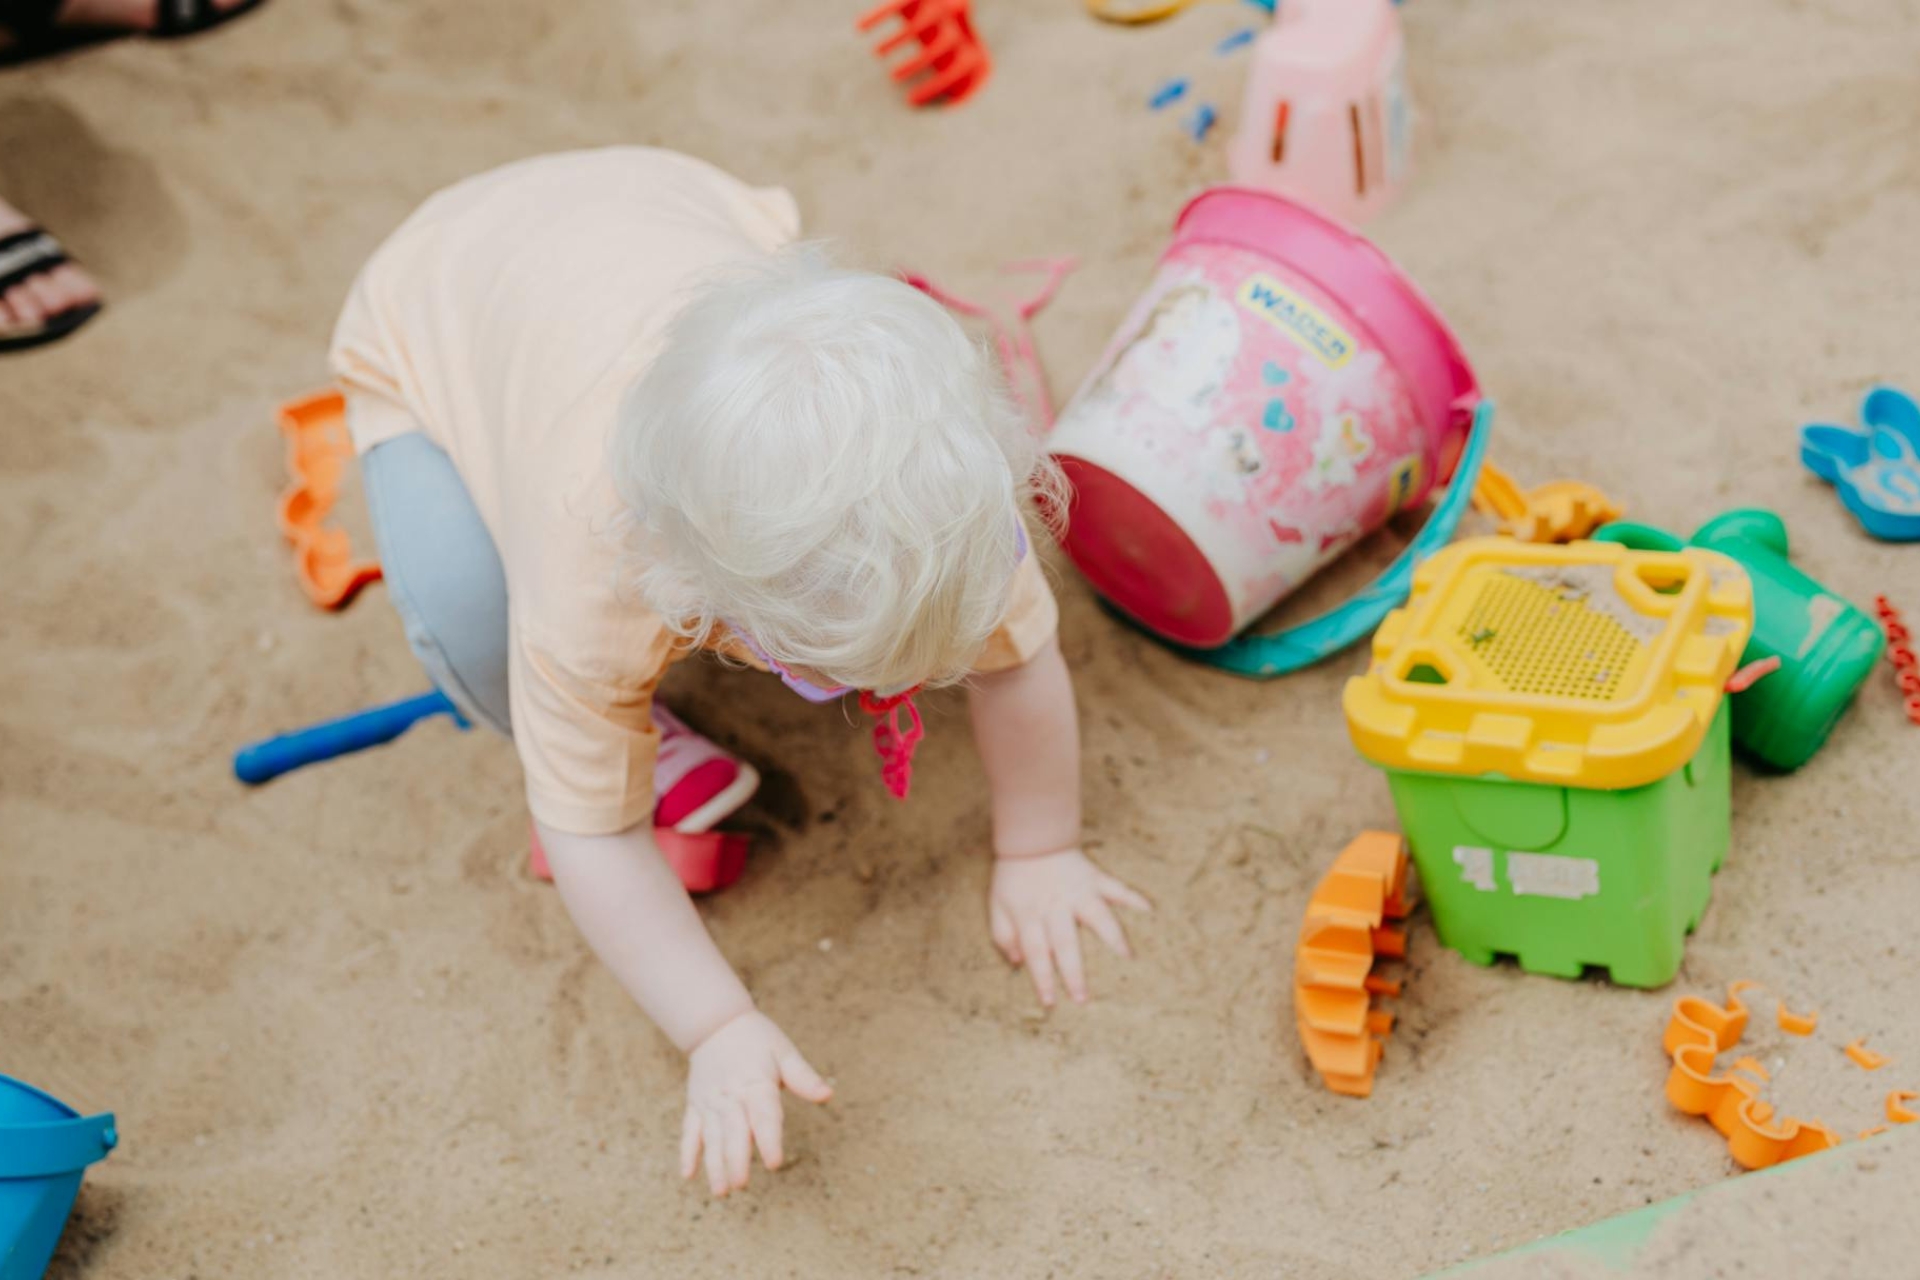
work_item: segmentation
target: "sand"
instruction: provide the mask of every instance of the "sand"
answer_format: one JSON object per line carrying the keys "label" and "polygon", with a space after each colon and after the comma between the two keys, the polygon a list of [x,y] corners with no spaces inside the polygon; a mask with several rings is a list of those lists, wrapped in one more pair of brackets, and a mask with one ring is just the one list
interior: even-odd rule
{"label": "sand", "polygon": [[[830,1108],[792,1110],[793,1167],[722,1205],[672,1177],[683,1066],[575,938],[554,891],[524,875],[525,817],[509,746],[438,723],[395,746],[246,792],[227,773],[231,749],[250,738],[423,687],[379,588],[340,617],[304,602],[271,525],[281,462],[271,406],[321,381],[324,341],[352,273],[381,236],[432,189],[488,165],[547,150],[625,141],[669,143],[795,191],[813,228],[963,289],[984,289],[1003,260],[1067,251],[1084,262],[1037,330],[1056,394],[1068,395],[1143,282],[1183,196],[1224,172],[1219,141],[1199,148],[1142,100],[1168,74],[1196,74],[1232,116],[1233,69],[1209,51],[1245,14],[1216,6],[1143,31],[1099,27],[1070,0],[979,0],[997,72],[963,110],[907,111],[850,29],[855,6],[783,2],[274,1],[228,31],[168,47],[129,42],[0,75],[0,190],[63,234],[112,289],[112,308],[77,340],[0,366],[0,1068],[121,1118],[125,1145],[90,1176],[56,1276],[176,1277],[795,1275],[1406,1277],[1729,1177],[1723,1143],[1664,1104],[1658,1038],[1672,997],[1470,967],[1417,928],[1403,1018],[1371,1101],[1332,1098],[1312,1080],[1288,1025],[1287,960],[1309,885],[1354,832],[1394,822],[1384,782],[1351,751],[1336,700],[1359,655],[1265,686],[1194,668],[1112,622],[1063,566],[1064,636],[1084,705],[1090,835],[1111,867],[1155,898],[1132,963],[1094,959],[1095,1003],[1044,1017],[987,944],[982,786],[956,697],[934,698],[917,795],[899,807],[880,789],[863,734],[764,682],[703,666],[674,677],[676,705],[768,772],[752,869],[706,913],[763,1003],[838,1083]],[[1625,499],[1635,516],[1681,530],[1741,502],[1782,511],[1806,568],[1857,601],[1891,589],[1920,617],[1920,551],[1869,543],[1795,460],[1795,424],[1846,415],[1874,380],[1920,380],[1919,7],[1890,0],[1645,0],[1597,5],[1412,0],[1405,10],[1420,123],[1416,182],[1371,229],[1441,303],[1502,407],[1497,457],[1529,483],[1570,473]],[[1820,758],[1790,779],[1736,775],[1736,842],[1675,992],[1753,976],[1826,1015],[1816,1053],[1861,1034],[1901,1060],[1875,1077],[1832,1082],[1865,1124],[1892,1083],[1918,1083],[1919,737],[1878,675]],[[1386,536],[1356,551],[1324,596],[1392,553]],[[1880,1178],[1883,1230],[1920,1236]]]}
{"label": "sand", "polygon": [[1694,1196],[1669,1200],[1600,1225],[1446,1273],[1447,1280],[1612,1280],[1626,1273],[1655,1280],[1747,1280],[1759,1277],[1906,1275],[1912,1271],[1911,1235],[1905,1230],[1884,1230],[1884,1212],[1920,1179],[1920,1133],[1909,1129],[1779,1166],[1764,1175],[1711,1184]]}

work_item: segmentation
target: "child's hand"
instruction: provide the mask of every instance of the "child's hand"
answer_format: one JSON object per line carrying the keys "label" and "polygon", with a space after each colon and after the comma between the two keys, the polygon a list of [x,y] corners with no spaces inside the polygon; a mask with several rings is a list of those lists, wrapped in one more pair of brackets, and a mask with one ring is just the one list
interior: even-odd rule
{"label": "child's hand", "polygon": [[748,1184],[752,1150],[756,1144],[767,1169],[775,1170],[783,1163],[781,1085],[810,1102],[825,1103],[831,1096],[831,1088],[800,1054],[788,1037],[768,1017],[749,1009],[713,1032],[690,1053],[686,1109],[681,1147],[682,1178],[693,1176],[705,1148],[704,1166],[712,1193],[721,1197]]}
{"label": "child's hand", "polygon": [[1131,958],[1126,936],[1109,904],[1118,903],[1143,912],[1152,910],[1145,897],[1100,869],[1082,852],[1075,848],[1037,857],[996,859],[990,889],[990,927],[995,944],[1012,964],[1026,966],[1042,1005],[1050,1007],[1055,1003],[1055,966],[1072,1000],[1083,1002],[1088,998],[1078,932],[1083,923],[1122,958]]}

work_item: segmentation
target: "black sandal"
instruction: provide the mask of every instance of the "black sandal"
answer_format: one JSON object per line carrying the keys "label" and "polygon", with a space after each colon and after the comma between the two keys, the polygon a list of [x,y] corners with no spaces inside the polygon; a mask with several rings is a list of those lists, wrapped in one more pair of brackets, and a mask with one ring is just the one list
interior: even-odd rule
{"label": "black sandal", "polygon": [[13,36],[13,43],[0,50],[0,68],[8,67],[98,41],[108,34],[95,29],[62,27],[55,23],[55,16],[64,0],[0,0],[0,32]]}
{"label": "black sandal", "polygon": [[213,0],[159,0],[158,22],[151,34],[158,38],[169,39],[199,34],[240,16],[258,6],[261,0],[251,0],[226,10],[217,9]]}
{"label": "black sandal", "polygon": [[[0,237],[0,296],[27,280],[48,273],[70,259],[58,241],[37,226]],[[80,305],[46,318],[39,325],[26,329],[0,328],[0,353],[24,350],[50,343],[71,334],[100,311],[102,304],[95,302]]]}
{"label": "black sandal", "polygon": [[11,32],[15,43],[0,50],[0,69],[94,44],[142,33],[163,40],[203,33],[257,7],[263,0],[250,0],[223,12],[210,0],[158,0],[155,27],[150,31],[104,27],[64,26],[54,20],[63,0],[0,0],[0,32]]}

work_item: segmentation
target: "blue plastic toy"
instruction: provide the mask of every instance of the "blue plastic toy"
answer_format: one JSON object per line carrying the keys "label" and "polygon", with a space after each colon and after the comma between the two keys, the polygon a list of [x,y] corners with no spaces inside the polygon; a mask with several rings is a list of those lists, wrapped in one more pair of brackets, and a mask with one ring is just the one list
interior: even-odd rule
{"label": "blue plastic toy", "polygon": [[1226,37],[1215,46],[1216,56],[1224,56],[1253,42],[1258,33],[1253,28],[1243,28]]}
{"label": "blue plastic toy", "polygon": [[1154,110],[1161,110],[1184,97],[1190,86],[1188,80],[1177,78],[1168,81],[1158,88],[1148,100],[1148,106]]}
{"label": "blue plastic toy", "polygon": [[1860,429],[1828,424],[1810,424],[1801,429],[1801,459],[1808,468],[1835,486],[1845,506],[1873,537],[1891,541],[1920,540],[1920,407],[1908,394],[1887,385],[1870,390],[1862,404]]}
{"label": "blue plastic toy", "polygon": [[104,1158],[119,1142],[112,1113],[85,1117],[53,1097],[5,1075],[0,1075],[0,1280],[40,1280],[52,1256],[88,1166]]}
{"label": "blue plastic toy", "polygon": [[242,749],[234,758],[234,772],[242,782],[255,786],[299,768],[390,742],[424,719],[443,714],[451,716],[462,731],[471,726],[446,696],[436,690],[399,702],[375,707],[259,742]]}

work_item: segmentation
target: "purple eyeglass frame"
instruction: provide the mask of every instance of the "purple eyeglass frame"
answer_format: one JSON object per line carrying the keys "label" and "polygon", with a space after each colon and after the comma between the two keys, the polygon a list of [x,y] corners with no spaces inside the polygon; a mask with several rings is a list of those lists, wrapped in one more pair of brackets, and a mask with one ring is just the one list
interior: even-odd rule
{"label": "purple eyeglass frame", "polygon": [[[851,686],[839,685],[828,687],[819,686],[794,674],[764,651],[747,633],[727,619],[721,618],[732,634],[738,639],[781,680],[784,685],[810,703],[818,705],[834,701],[853,691]],[[1023,524],[1016,522],[1017,552],[1016,563],[1023,561],[1030,548]]]}

